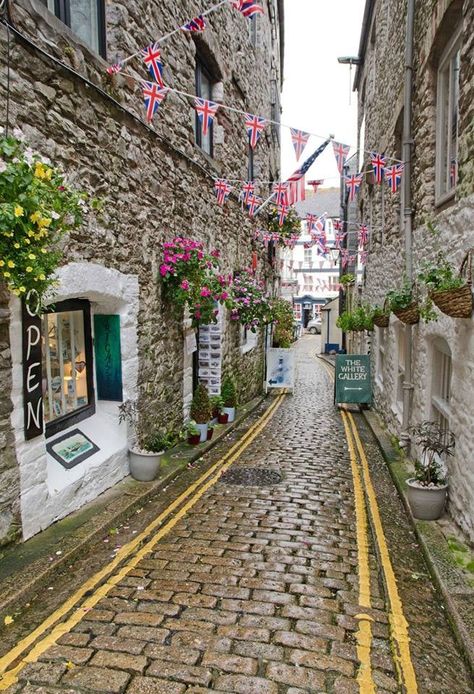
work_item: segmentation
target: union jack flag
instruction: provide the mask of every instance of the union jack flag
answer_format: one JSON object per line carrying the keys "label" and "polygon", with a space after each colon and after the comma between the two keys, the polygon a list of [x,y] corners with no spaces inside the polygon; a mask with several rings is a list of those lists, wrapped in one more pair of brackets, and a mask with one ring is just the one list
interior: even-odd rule
{"label": "union jack flag", "polygon": [[250,147],[254,149],[259,139],[261,133],[266,126],[267,122],[265,118],[263,118],[247,113],[245,115],[245,123],[247,134],[248,134]]}
{"label": "union jack flag", "polygon": [[308,181],[308,185],[311,185],[313,189],[313,192],[316,194],[318,187],[324,183],[324,180],[322,179],[317,179],[319,180],[314,180]]}
{"label": "union jack flag", "polygon": [[334,229],[337,231],[341,231],[343,228],[343,224],[342,220],[338,219],[335,219],[333,222]]}
{"label": "union jack flag", "polygon": [[206,25],[205,18],[201,15],[192,19],[188,22],[181,26],[182,31],[197,32],[201,32],[205,29]]}
{"label": "union jack flag", "polygon": [[346,187],[349,191],[349,200],[352,201],[354,200],[355,196],[359,189],[364,175],[360,173],[360,174],[343,177],[345,178],[345,183]]}
{"label": "union jack flag", "polygon": [[265,243],[266,244],[270,241],[272,240],[272,234],[268,233],[264,233],[262,237],[262,239]]}
{"label": "union jack flag", "polygon": [[194,98],[195,108],[198,118],[202,125],[202,134],[206,136],[213,121],[215,115],[219,106],[217,103],[197,97]]}
{"label": "union jack flag", "polygon": [[346,267],[349,261],[349,250],[347,249],[342,249],[341,252],[341,259],[343,269],[345,267]]}
{"label": "union jack flag", "polygon": [[404,166],[403,164],[397,164],[385,168],[385,178],[390,187],[392,193],[396,193],[399,185],[400,185]]}
{"label": "union jack flag", "polygon": [[336,159],[337,167],[340,175],[342,174],[344,165],[350,150],[350,146],[337,142],[333,141],[333,151]]}
{"label": "union jack flag", "polygon": [[364,247],[368,240],[368,226],[364,224],[361,224],[358,231],[358,236],[359,246]]}
{"label": "union jack flag", "polygon": [[314,162],[326,147],[331,139],[327,139],[315,150],[291,176],[287,179],[287,183],[289,183],[288,200],[288,204],[292,205],[305,199],[305,175]]}
{"label": "union jack flag", "polygon": [[297,161],[299,160],[308,141],[310,134],[300,130],[292,128],[290,128],[291,136],[292,143],[294,147]]}
{"label": "union jack flag", "polygon": [[353,265],[355,264],[357,259],[357,255],[350,255],[349,258],[349,262],[352,266]]}
{"label": "union jack flag", "polygon": [[163,66],[161,62],[161,54],[158,47],[158,43],[154,43],[142,50],[143,60],[157,84],[161,87],[164,87],[163,77],[162,79]]}
{"label": "union jack flag", "polygon": [[285,221],[288,214],[288,212],[289,206],[285,204],[280,204],[278,208],[279,216],[279,226],[282,227]]}
{"label": "union jack flag", "polygon": [[282,183],[278,183],[274,184],[273,189],[274,194],[275,192],[276,198],[276,205],[288,205],[287,200],[288,184],[285,182]]}
{"label": "union jack flag", "polygon": [[274,241],[278,242],[280,238],[280,234],[278,232],[274,232],[271,234],[272,240],[273,241]]}
{"label": "union jack flag", "polygon": [[106,71],[109,75],[113,75],[118,73],[122,70],[123,66],[123,62],[119,62],[109,66]]}
{"label": "union jack flag", "polygon": [[252,0],[232,0],[232,5],[246,17],[249,18],[256,14],[261,14],[264,12],[263,7],[258,4]]}
{"label": "union jack flag", "polygon": [[376,152],[371,152],[371,161],[375,177],[375,181],[378,185],[382,182],[385,168],[386,164],[386,159],[387,158]]}
{"label": "union jack flag", "polygon": [[229,183],[224,179],[216,179],[214,186],[216,194],[218,204],[223,206],[229,195],[232,189]]}
{"label": "union jack flag", "polygon": [[341,250],[342,248],[342,244],[346,236],[346,232],[338,231],[335,235],[335,247],[336,249]]}
{"label": "union jack flag", "polygon": [[146,116],[148,122],[152,120],[153,116],[168,93],[168,88],[159,88],[156,83],[144,82],[142,86],[144,99],[147,111]]}
{"label": "union jack flag", "polygon": [[243,202],[243,204],[248,205],[250,195],[251,196],[253,196],[255,188],[255,184],[251,181],[247,181],[242,187],[242,190],[241,195]]}
{"label": "union jack flag", "polygon": [[253,194],[249,196],[247,205],[248,207],[249,217],[253,218],[256,210],[259,206],[261,204],[262,200],[259,196],[255,196]]}
{"label": "union jack flag", "polygon": [[258,229],[257,228],[254,232],[254,239],[257,240],[259,239],[260,235],[264,233],[262,230]]}
{"label": "union jack flag", "polygon": [[308,213],[305,220],[307,224],[307,228],[310,233],[316,226],[316,224],[319,219],[320,218],[316,215]]}
{"label": "union jack flag", "polygon": [[359,254],[360,261],[362,265],[365,265],[367,262],[368,255],[368,251],[361,251]]}

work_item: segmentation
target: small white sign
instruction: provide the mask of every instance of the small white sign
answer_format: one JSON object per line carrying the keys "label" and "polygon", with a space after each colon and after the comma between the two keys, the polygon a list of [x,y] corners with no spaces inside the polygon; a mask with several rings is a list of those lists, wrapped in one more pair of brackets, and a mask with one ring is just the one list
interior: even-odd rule
{"label": "small white sign", "polygon": [[294,378],[295,364],[294,349],[273,348],[267,349],[267,373],[266,384],[268,388],[285,388],[293,390],[294,386]]}

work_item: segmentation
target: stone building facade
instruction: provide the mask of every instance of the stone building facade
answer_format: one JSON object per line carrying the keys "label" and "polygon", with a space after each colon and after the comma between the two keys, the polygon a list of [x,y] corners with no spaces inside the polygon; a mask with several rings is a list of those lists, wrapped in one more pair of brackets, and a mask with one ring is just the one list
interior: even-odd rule
{"label": "stone building facade", "polygon": [[[268,251],[252,245],[254,223],[243,213],[235,194],[222,209],[215,202],[213,178],[279,180],[279,130],[268,125],[254,152],[250,154],[242,114],[219,109],[210,139],[200,139],[191,100],[171,92],[150,125],[146,122],[141,87],[124,73],[150,79],[140,58],[131,61],[122,75],[108,76],[106,66],[136,52],[196,15],[196,4],[189,0],[134,3],[71,0],[56,4],[50,0],[10,0],[0,31],[0,98],[2,123],[21,130],[29,146],[67,172],[68,181],[101,200],[102,207],[68,238],[53,307],[69,301],[85,300],[90,311],[89,326],[94,334],[97,315],[119,316],[120,351],[124,399],[137,399],[156,425],[180,427],[193,390],[192,327],[162,299],[158,273],[161,243],[178,235],[189,236],[221,252],[221,271],[228,274],[257,262],[257,270],[271,291],[275,278]],[[118,402],[95,399],[95,412],[79,423],[80,430],[97,444],[99,452],[70,470],[59,465],[45,448],[49,440],[43,435],[25,441],[23,416],[22,317],[20,301],[0,288],[0,544],[19,538],[25,539],[84,504],[128,474],[127,439],[124,425],[118,422]],[[203,34],[175,33],[161,46],[165,85],[189,94],[196,93],[244,111],[279,120],[284,4],[279,0],[265,0],[263,14],[250,21],[228,4],[207,17],[207,26]],[[263,378],[263,341],[246,343],[238,327],[224,315],[221,341],[222,371],[235,374],[242,401],[259,394]],[[54,435],[62,436],[78,424],[72,423]],[[66,389],[67,382],[52,386]]]}
{"label": "stone building facade", "polygon": [[[474,4],[468,0],[415,0],[414,13],[412,113],[411,118],[413,146],[411,184],[413,223],[413,265],[415,278],[424,261],[433,261],[441,248],[454,266],[459,267],[467,250],[474,246]],[[392,315],[388,329],[377,329],[373,347],[376,404],[393,434],[402,435],[404,385],[410,388],[409,424],[434,418],[449,427],[456,437],[455,455],[449,462],[449,510],[461,527],[474,539],[474,428],[472,418],[474,403],[474,327],[471,319],[451,318],[438,311],[437,320],[412,327],[412,383],[406,379],[405,326]],[[359,150],[364,152],[359,161],[359,171],[370,169],[370,150],[403,160],[403,137],[406,0],[367,0],[360,46],[360,61],[355,84],[359,97]],[[405,268],[404,213],[405,204],[403,188],[391,195],[387,184],[377,185],[366,176],[358,199],[360,216],[373,228],[363,294],[367,301],[382,304],[386,291],[402,284]],[[434,234],[429,229],[429,225],[438,231]]]}

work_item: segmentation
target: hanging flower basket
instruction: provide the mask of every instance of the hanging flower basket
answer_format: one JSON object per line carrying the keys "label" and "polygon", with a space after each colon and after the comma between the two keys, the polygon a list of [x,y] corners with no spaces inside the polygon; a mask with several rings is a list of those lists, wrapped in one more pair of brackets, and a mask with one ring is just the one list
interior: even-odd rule
{"label": "hanging flower basket", "polygon": [[460,268],[459,277],[464,278],[466,283],[462,286],[442,291],[430,291],[429,296],[438,308],[445,314],[451,317],[464,318],[470,318],[473,310],[472,281],[472,249],[466,253]]}
{"label": "hanging flower basket", "polygon": [[387,299],[385,299],[382,310],[378,308],[374,309],[373,318],[373,324],[380,328],[384,328],[388,327],[389,323],[390,311]]}
{"label": "hanging flower basket", "polygon": [[405,324],[410,325],[417,324],[420,320],[420,312],[418,303],[415,301],[405,308],[393,309],[393,312],[399,320]]}

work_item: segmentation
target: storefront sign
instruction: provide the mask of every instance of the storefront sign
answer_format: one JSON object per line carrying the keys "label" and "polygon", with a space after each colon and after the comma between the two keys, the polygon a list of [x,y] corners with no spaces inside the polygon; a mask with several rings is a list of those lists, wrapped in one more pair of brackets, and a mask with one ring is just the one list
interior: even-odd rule
{"label": "storefront sign", "polygon": [[278,388],[293,389],[294,385],[294,374],[295,362],[293,349],[273,348],[267,349],[267,374],[266,383],[268,388]]}
{"label": "storefront sign", "polygon": [[346,355],[336,355],[335,382],[335,403],[363,403],[367,404],[371,403],[372,397],[370,366],[370,359],[369,355],[364,355],[346,354]]}
{"label": "storefront sign", "polygon": [[113,401],[122,401],[122,372],[120,330],[120,315],[110,315],[94,314],[94,343],[97,385],[97,395],[98,399]]}
{"label": "storefront sign", "polygon": [[37,313],[41,309],[38,295],[32,289],[22,303],[22,344],[24,419],[25,440],[29,440],[42,435],[44,430],[43,411],[42,361],[41,319]]}

